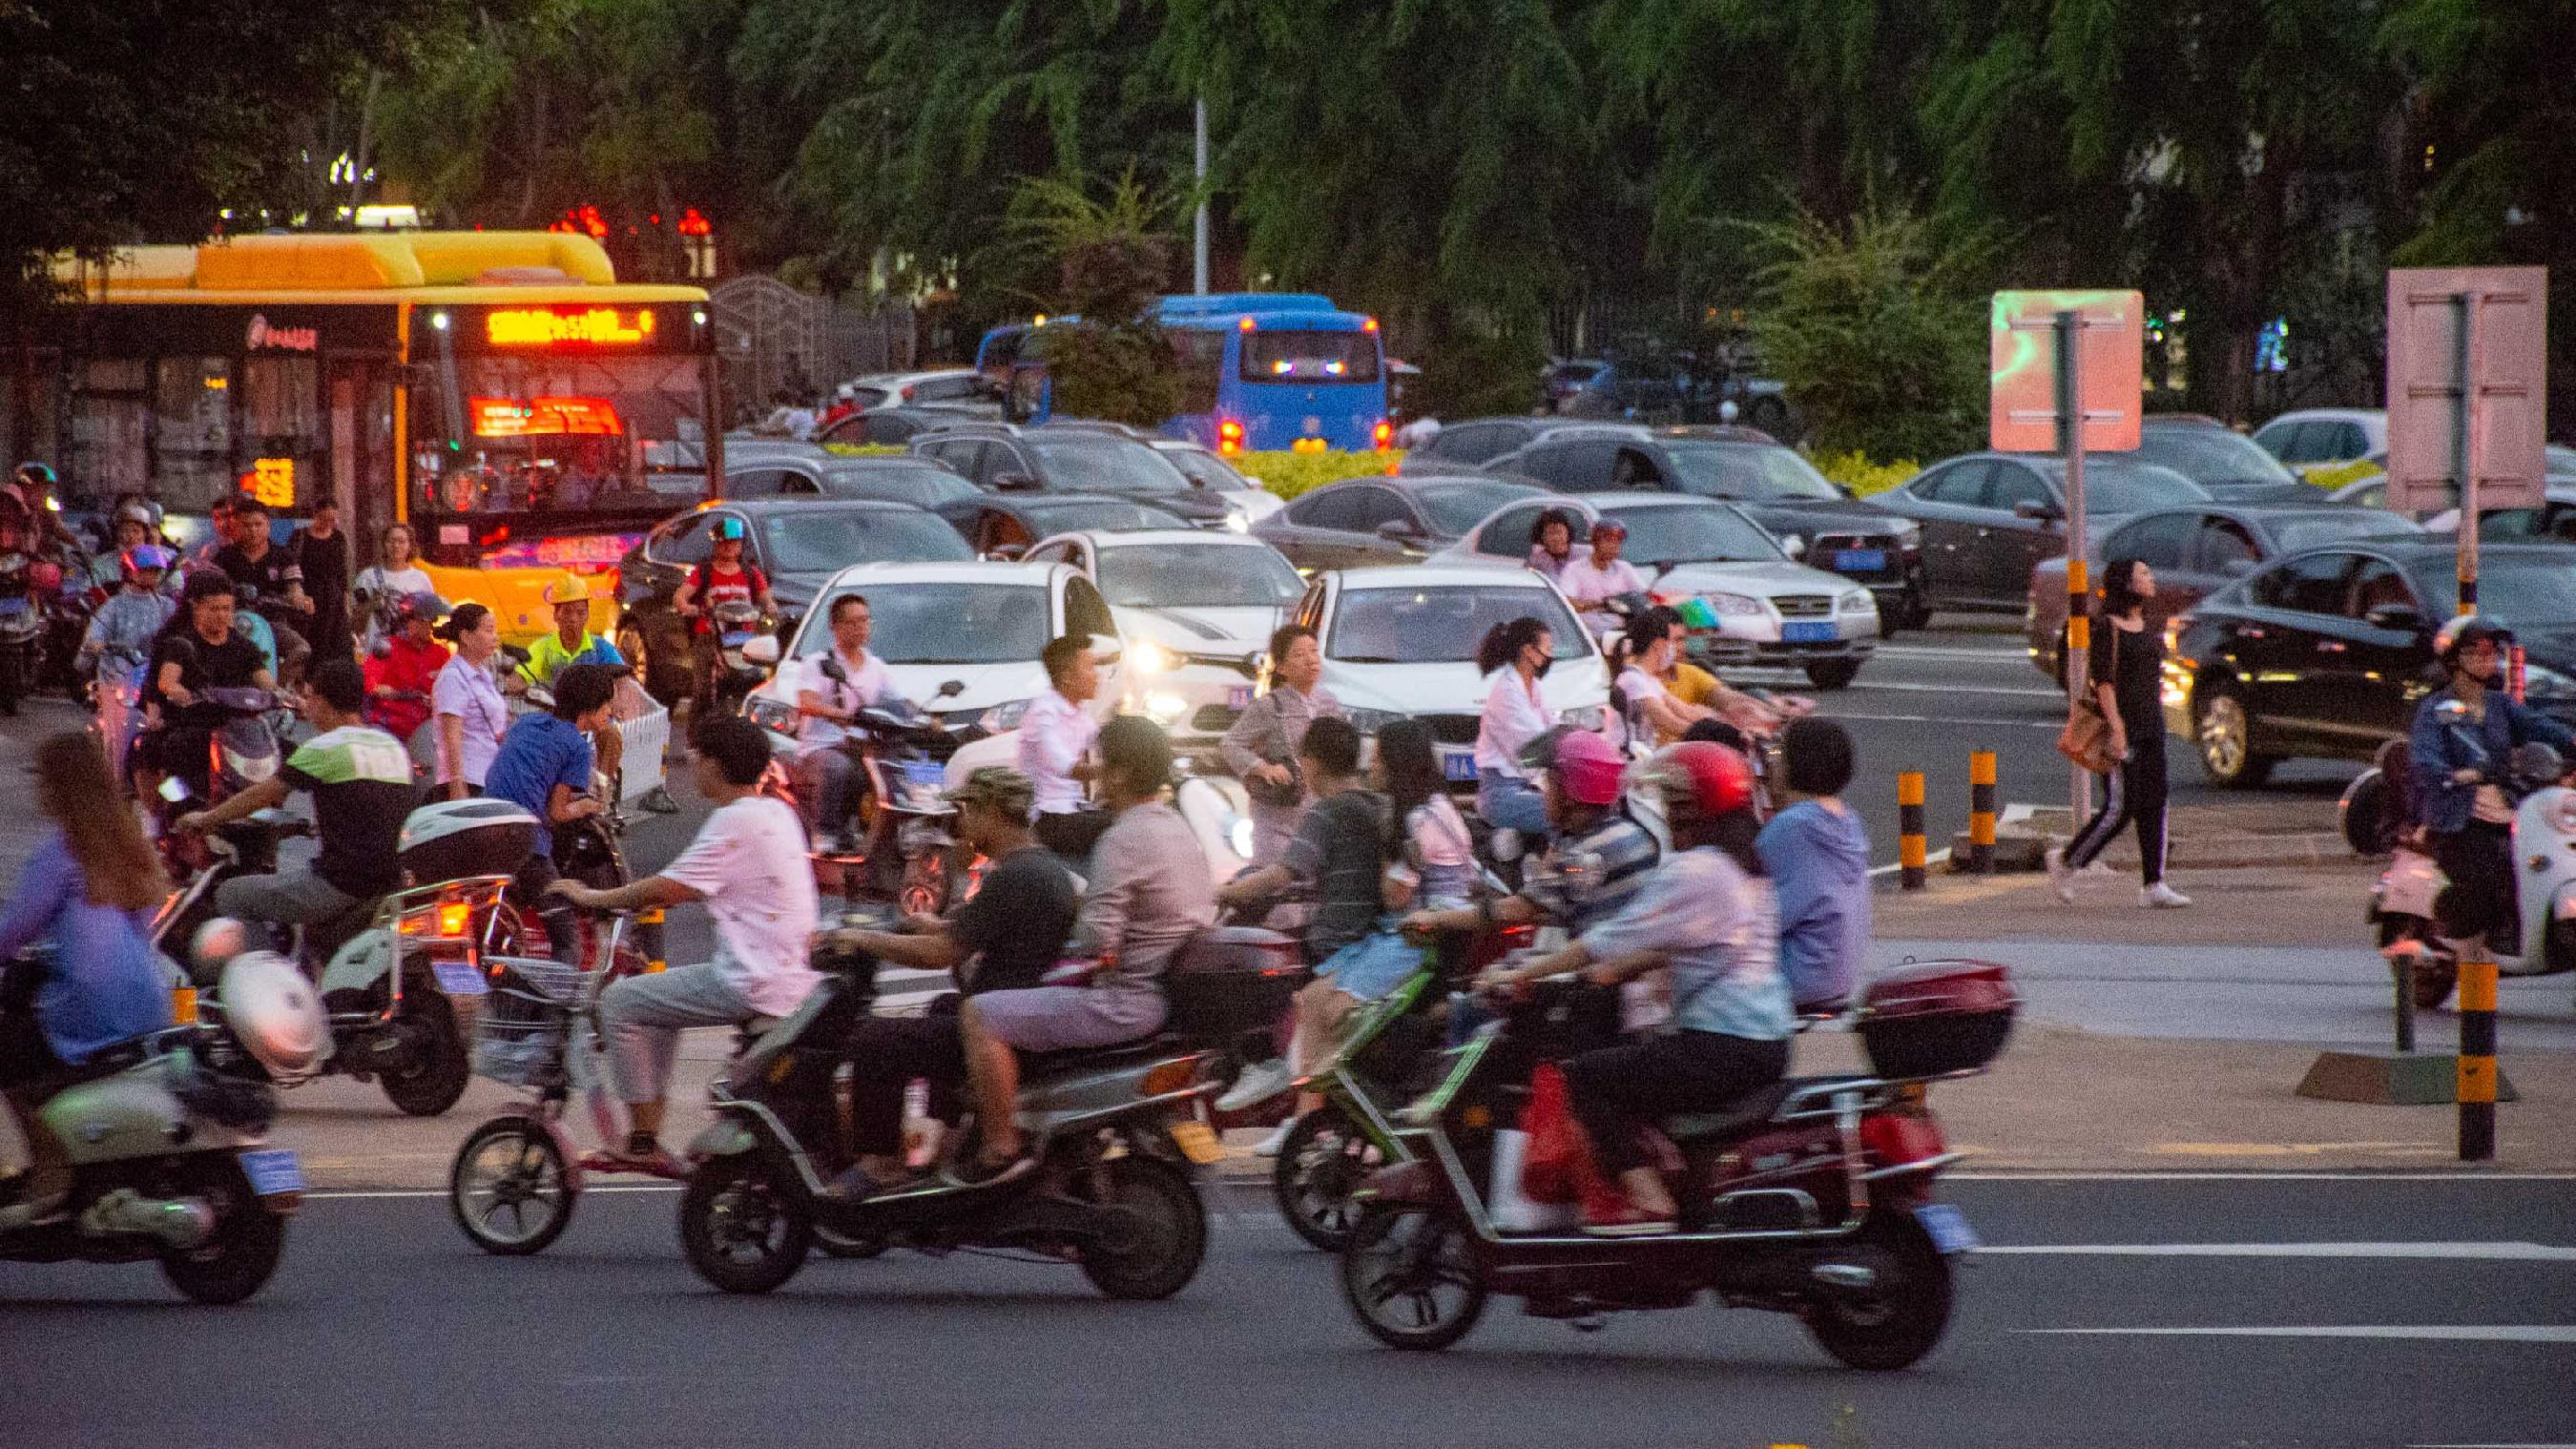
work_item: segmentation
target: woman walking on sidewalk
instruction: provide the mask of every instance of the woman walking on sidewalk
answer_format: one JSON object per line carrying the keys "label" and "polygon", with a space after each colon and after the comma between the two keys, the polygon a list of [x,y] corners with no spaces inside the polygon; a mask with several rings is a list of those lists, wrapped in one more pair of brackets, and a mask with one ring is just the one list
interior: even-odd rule
{"label": "woman walking on sidewalk", "polygon": [[2123,557],[2107,564],[2090,647],[2088,682],[2108,727],[2107,749],[2117,768],[2103,773],[2102,807],[2063,850],[2051,850],[2045,858],[2052,884],[2062,901],[2074,903],[2073,875],[2096,859],[2128,824],[2135,822],[2142,876],[2141,905],[2152,908],[2183,908],[2192,902],[2164,882],[2168,785],[2161,702],[2162,640],[2145,627],[2143,606],[2156,592],[2152,569],[2137,559]]}

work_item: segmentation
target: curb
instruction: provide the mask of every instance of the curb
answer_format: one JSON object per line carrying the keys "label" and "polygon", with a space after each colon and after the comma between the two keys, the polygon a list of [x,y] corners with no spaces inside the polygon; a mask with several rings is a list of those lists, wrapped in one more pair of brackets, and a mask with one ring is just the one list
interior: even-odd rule
{"label": "curb", "polygon": [[[2201,870],[2296,865],[2322,866],[2364,862],[2337,831],[2280,833],[2228,832],[2170,841],[2167,862],[2172,868]],[[1994,848],[1995,873],[2027,873],[2041,871],[2045,849],[2066,844],[2070,836],[2054,834],[1998,834]],[[2124,842],[2105,852],[2100,860],[2116,869],[2134,869],[2139,859],[2133,843]],[[1969,841],[1965,831],[1953,835],[1949,860],[1951,873],[1964,873]]]}

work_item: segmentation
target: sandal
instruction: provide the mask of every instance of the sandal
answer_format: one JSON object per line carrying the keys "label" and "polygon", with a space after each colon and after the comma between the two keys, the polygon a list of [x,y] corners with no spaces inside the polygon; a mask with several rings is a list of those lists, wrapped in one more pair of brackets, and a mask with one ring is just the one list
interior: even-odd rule
{"label": "sandal", "polygon": [[651,1155],[639,1157],[601,1149],[584,1153],[580,1160],[580,1168],[587,1173],[644,1175],[674,1181],[686,1181],[692,1172],[689,1165],[666,1150],[658,1147]]}

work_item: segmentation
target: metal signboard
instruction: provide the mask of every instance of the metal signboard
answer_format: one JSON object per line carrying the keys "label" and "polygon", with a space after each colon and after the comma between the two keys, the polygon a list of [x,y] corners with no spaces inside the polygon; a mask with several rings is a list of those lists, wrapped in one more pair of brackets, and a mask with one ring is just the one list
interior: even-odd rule
{"label": "metal signboard", "polygon": [[[2059,436],[2061,375],[2067,361],[2075,361],[2082,420],[2081,447],[2086,451],[2133,451],[2139,446],[2143,385],[2144,306],[2140,292],[2113,290],[2033,291],[1999,291],[1993,296],[1990,331],[1990,447],[1998,451],[2060,452],[2070,441]],[[2078,357],[2063,359],[2058,341],[2063,313],[2077,318]]]}
{"label": "metal signboard", "polygon": [[2546,270],[2528,267],[2391,270],[2387,286],[2388,508],[2409,513],[2437,512],[2460,504],[2464,483],[2473,482],[2477,510],[2539,508],[2544,490]]}

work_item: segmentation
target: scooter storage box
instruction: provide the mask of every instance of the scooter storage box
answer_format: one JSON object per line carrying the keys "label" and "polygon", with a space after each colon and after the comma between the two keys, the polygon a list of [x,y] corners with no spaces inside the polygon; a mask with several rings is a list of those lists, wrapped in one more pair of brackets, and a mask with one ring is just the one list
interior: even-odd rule
{"label": "scooter storage box", "polygon": [[414,887],[479,876],[514,874],[533,852],[537,822],[533,816],[509,801],[472,797],[466,800],[437,802],[418,808],[407,817],[398,840],[398,863]]}
{"label": "scooter storage box", "polygon": [[1864,991],[1855,1022],[1874,1071],[1887,1078],[1926,1076],[1985,1067],[2001,1052],[2019,1003],[2003,965],[1954,959],[1905,965],[1871,982]]}
{"label": "scooter storage box", "polygon": [[1221,1043],[1243,1033],[1273,1029],[1281,1019],[1308,974],[1294,940],[1279,933],[1253,927],[1215,927],[1201,931],[1186,942],[1167,967],[1163,984],[1169,1008],[1166,1030],[1198,1042]]}

